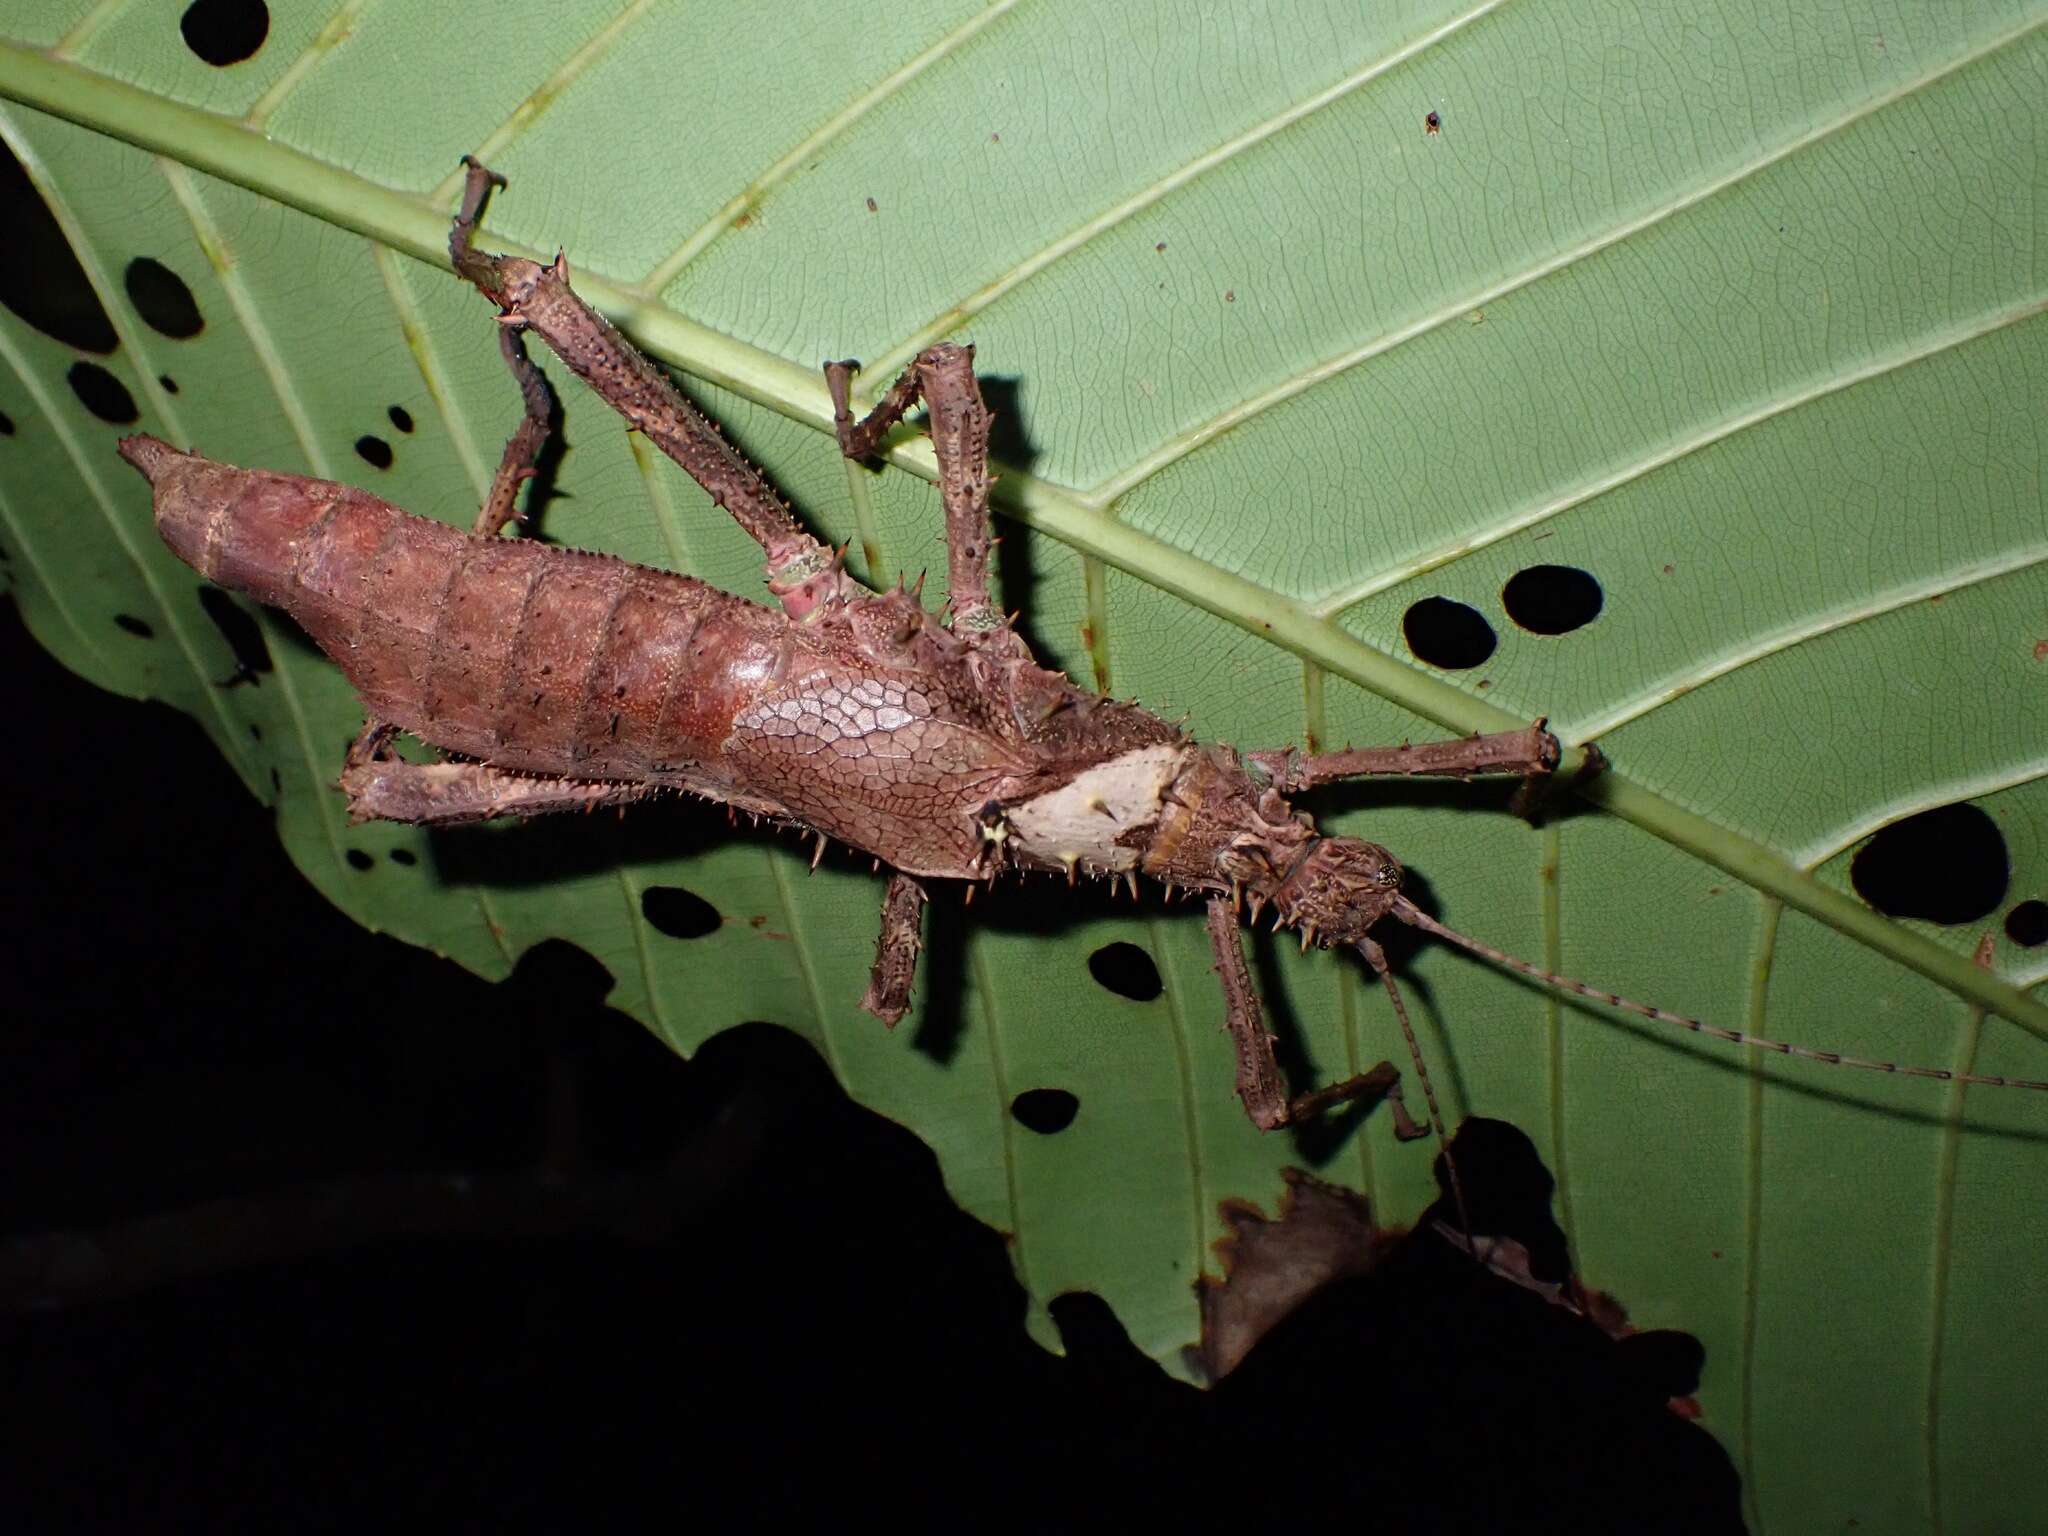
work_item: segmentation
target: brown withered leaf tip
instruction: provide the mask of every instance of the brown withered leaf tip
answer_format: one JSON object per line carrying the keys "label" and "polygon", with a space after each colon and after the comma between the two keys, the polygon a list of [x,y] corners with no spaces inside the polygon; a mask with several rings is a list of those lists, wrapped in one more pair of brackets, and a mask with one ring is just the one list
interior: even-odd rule
{"label": "brown withered leaf tip", "polygon": [[1218,1208],[1229,1232],[1213,1245],[1225,1271],[1221,1280],[1204,1274],[1196,1282],[1201,1322],[1201,1342],[1187,1350],[1187,1364],[1212,1385],[1234,1370],[1261,1338],[1309,1297],[1332,1282],[1373,1268],[1388,1239],[1373,1222],[1369,1202],[1357,1192],[1326,1182],[1296,1167],[1281,1170],[1287,1186],[1276,1218],[1268,1218],[1251,1203],[1227,1199]]}

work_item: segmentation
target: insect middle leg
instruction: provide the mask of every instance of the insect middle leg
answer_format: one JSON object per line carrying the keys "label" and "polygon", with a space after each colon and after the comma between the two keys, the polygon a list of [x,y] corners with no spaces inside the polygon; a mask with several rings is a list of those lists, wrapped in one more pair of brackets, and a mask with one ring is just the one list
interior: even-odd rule
{"label": "insect middle leg", "polygon": [[869,986],[858,1006],[892,1028],[908,1011],[918,955],[923,948],[922,933],[923,910],[928,898],[920,882],[898,871],[891,876],[882,905],[881,924]]}
{"label": "insect middle leg", "polygon": [[1237,1050],[1237,1090],[1249,1119],[1263,1131],[1298,1124],[1339,1103],[1367,1097],[1384,1097],[1394,1118],[1396,1138],[1410,1141],[1430,1133],[1408,1113],[1401,1095],[1399,1071],[1384,1060],[1366,1072],[1320,1089],[1290,1097],[1274,1052],[1275,1038],[1266,1031],[1263,1011],[1243,955],[1235,910],[1229,898],[1218,896],[1208,901],[1207,929],[1226,998],[1226,1025]]}
{"label": "insect middle leg", "polygon": [[922,397],[927,405],[945,515],[951,628],[964,637],[978,637],[1006,629],[1005,617],[989,597],[987,568],[993,542],[989,518],[989,441],[993,417],[985,405],[974,370],[973,346],[938,343],[920,352],[872,411],[857,424],[852,418],[849,390],[859,364],[849,361],[827,363],[824,370],[835,413],[835,426],[842,454],[855,459],[871,456],[885,434]]}

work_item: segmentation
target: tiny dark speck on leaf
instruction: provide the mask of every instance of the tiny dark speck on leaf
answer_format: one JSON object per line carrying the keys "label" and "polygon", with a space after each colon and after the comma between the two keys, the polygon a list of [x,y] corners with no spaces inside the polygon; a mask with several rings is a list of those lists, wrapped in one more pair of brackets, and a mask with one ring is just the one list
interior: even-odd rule
{"label": "tiny dark speck on leaf", "polygon": [[1424,121],[1426,136],[1434,136],[1440,133],[1442,124],[1440,114],[1432,109],[1427,113]]}
{"label": "tiny dark speck on leaf", "polygon": [[346,854],[347,861],[352,868],[361,871],[367,871],[374,867],[374,862],[370,855],[359,849],[349,849]]}
{"label": "tiny dark speck on leaf", "polygon": [[1161,241],[1155,244],[1155,251],[1161,253],[1165,251],[1167,247],[1165,241]]}
{"label": "tiny dark speck on leaf", "polygon": [[356,440],[355,450],[364,461],[381,470],[388,470],[394,462],[394,454],[389,444],[382,439],[372,435],[365,435]]}
{"label": "tiny dark speck on leaf", "polygon": [[154,632],[152,627],[142,619],[123,613],[117,613],[114,617],[115,624],[126,632],[139,638],[153,638]]}
{"label": "tiny dark speck on leaf", "polygon": [[1234,289],[1227,289],[1224,293],[1223,298],[1226,303],[1234,303],[1235,299]]}
{"label": "tiny dark speck on leaf", "polygon": [[866,198],[866,208],[870,213],[874,213],[878,212],[878,205],[876,201],[873,197]]}

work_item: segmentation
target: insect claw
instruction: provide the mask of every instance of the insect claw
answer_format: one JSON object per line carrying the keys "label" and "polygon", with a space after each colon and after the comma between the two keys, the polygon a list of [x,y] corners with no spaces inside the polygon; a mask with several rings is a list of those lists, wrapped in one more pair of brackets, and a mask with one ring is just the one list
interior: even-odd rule
{"label": "insect claw", "polygon": [[1070,888],[1076,884],[1076,872],[1079,855],[1069,852],[1060,854],[1061,861],[1065,867],[1066,882]]}
{"label": "insect claw", "polygon": [[810,868],[813,873],[821,862],[826,850],[826,839],[823,834],[818,834]]}
{"label": "insect claw", "polygon": [[1139,891],[1135,871],[1125,871],[1125,877],[1131,898],[1135,902],[1139,900]]}
{"label": "insect claw", "polygon": [[971,906],[974,899],[976,884],[971,880],[964,883],[963,906]]}
{"label": "insect claw", "polygon": [[1276,907],[1276,913],[1274,922],[1271,931],[1277,933],[1285,924],[1285,914]]}
{"label": "insect claw", "polygon": [[1249,920],[1254,923],[1257,921],[1266,903],[1266,898],[1255,891],[1249,898]]}

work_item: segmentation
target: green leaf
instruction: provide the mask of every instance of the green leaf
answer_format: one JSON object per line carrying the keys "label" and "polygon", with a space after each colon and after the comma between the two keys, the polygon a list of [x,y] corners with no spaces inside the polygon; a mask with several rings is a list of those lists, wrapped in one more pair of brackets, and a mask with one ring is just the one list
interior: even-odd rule
{"label": "green leaf", "polygon": [[[441,269],[458,156],[475,151],[509,176],[486,245],[567,250],[580,288],[674,366],[811,520],[883,579],[941,558],[929,449],[906,444],[879,479],[838,460],[817,360],[860,355],[873,382],[941,334],[973,339],[1011,433],[1002,498],[1008,593],[1047,658],[1239,746],[1384,741],[1548,718],[1609,761],[1570,816],[1532,830],[1484,790],[1346,792],[1318,811],[1397,850],[1453,925],[1519,953],[1713,1022],[1868,1057],[2048,1079],[2048,952],[2003,937],[2003,912],[2048,890],[2048,518],[2043,499],[2048,4],[1634,7],[1554,0],[1236,7],[1062,3],[729,6],[505,0],[487,24],[430,6],[278,7],[254,57],[216,69],[184,47],[171,9],[46,1],[0,47],[0,132],[50,204],[120,338],[107,358],[149,430],[226,460],[348,479],[424,514],[466,522],[516,411],[485,306]],[[1407,1219],[1430,1197],[1428,1149],[1395,1146],[1379,1114],[1343,1137],[1259,1137],[1240,1115],[1198,918],[1027,889],[936,924],[927,1012],[891,1035],[857,1011],[880,884],[692,812],[444,837],[345,824],[331,782],[360,712],[333,669],[266,616],[275,672],[257,688],[219,689],[234,661],[68,376],[81,353],[0,312],[0,570],[43,643],[101,685],[187,708],[266,800],[299,867],[345,911],[495,977],[543,937],[580,943],[616,976],[616,1000],[684,1052],[740,1019],[769,1018],[812,1039],[853,1094],[930,1141],[962,1206],[1007,1232],[1033,1298],[1097,1289],[1145,1350],[1175,1363],[1225,1197],[1275,1204],[1282,1164],[1310,1161]],[[2038,1190],[2048,1179],[2048,1102],[1753,1058],[1569,1004],[1432,945],[1406,971],[1446,1111],[1513,1118],[1546,1148],[1582,1272],[1648,1325],[1688,1328],[1709,1346],[1705,1406],[1771,1528],[2020,1528],[2048,1492],[2030,1420],[2048,1358]],[[693,487],[573,388],[553,535],[758,593],[758,554]],[[1999,910],[1964,926],[1886,920],[1849,890],[1848,855],[1881,825],[1967,799],[2004,833],[2013,875]],[[1259,981],[1310,1072],[1329,1079],[1400,1050],[1381,998],[1343,963],[1259,943]],[[1590,571],[1603,597],[1592,624],[1545,637],[1507,619],[1503,584],[1540,563]],[[1470,605],[1499,637],[1482,667],[1445,672],[1409,654],[1402,617],[1432,595]],[[207,324],[189,340],[152,331],[123,288],[142,256],[187,282]],[[1118,938],[1154,955],[1164,995],[1137,1003],[1094,982],[1087,957]],[[646,891],[690,889],[724,917],[710,936],[674,939],[642,919]],[[1035,1086],[1078,1096],[1073,1125],[1041,1137],[1007,1109]]]}

